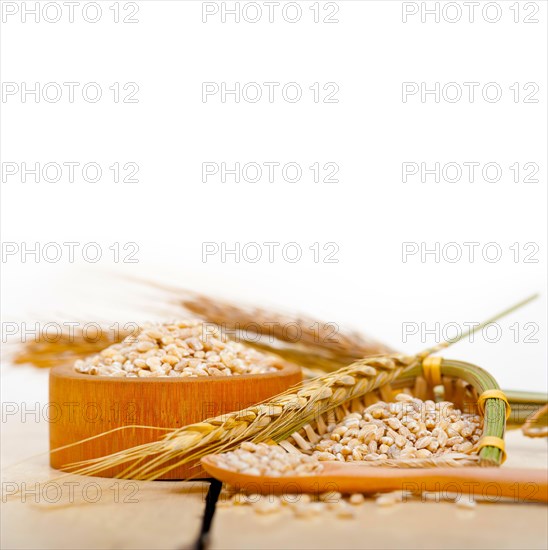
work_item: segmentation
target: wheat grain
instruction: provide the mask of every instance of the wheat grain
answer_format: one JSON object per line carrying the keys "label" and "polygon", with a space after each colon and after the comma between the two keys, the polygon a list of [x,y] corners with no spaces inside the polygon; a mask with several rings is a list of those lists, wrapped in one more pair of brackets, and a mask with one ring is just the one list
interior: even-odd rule
{"label": "wheat grain", "polygon": [[353,505],[358,505],[362,504],[365,500],[365,498],[363,494],[360,493],[356,493],[349,496],[349,503]]}

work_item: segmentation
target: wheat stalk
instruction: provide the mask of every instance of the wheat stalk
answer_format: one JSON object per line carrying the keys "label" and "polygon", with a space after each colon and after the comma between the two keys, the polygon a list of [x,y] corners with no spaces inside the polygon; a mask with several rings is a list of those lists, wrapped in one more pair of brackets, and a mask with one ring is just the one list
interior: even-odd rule
{"label": "wheat stalk", "polygon": [[419,358],[393,354],[391,355],[366,358],[333,373],[329,373],[295,387],[260,404],[174,430],[156,442],[142,445],[103,457],[67,465],[72,473],[84,475],[96,475],[109,468],[130,462],[131,464],[117,476],[138,479],[156,479],[174,468],[196,460],[207,454],[233,448],[243,441],[281,441],[323,413],[345,402],[365,394],[393,380],[405,369],[417,364]]}
{"label": "wheat stalk", "polygon": [[76,329],[72,331],[65,330],[54,339],[50,339],[47,334],[40,332],[34,339],[21,343],[17,348],[13,357],[13,364],[31,364],[40,368],[49,368],[60,365],[73,364],[77,360],[98,353],[113,344],[119,343],[128,336],[135,334],[135,330],[120,329],[115,331],[97,323],[98,330],[91,337],[81,329]]}
{"label": "wheat stalk", "polygon": [[[207,321],[215,323],[230,334],[236,334],[239,339],[256,348],[278,354],[288,361],[307,367],[329,371],[336,370],[353,362],[365,357],[392,353],[396,351],[355,331],[342,331],[337,323],[320,321],[303,315],[296,316],[256,307],[241,306],[202,295],[185,296],[183,291],[173,291],[176,296],[175,300],[187,311]],[[297,338],[292,334],[297,332]],[[288,330],[289,326],[295,330]]]}

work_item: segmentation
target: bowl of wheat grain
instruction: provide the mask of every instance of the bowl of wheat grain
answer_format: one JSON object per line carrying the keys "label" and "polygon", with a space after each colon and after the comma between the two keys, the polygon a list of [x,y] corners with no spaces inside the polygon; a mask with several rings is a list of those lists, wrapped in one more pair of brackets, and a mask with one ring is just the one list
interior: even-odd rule
{"label": "bowl of wheat grain", "polygon": [[[50,442],[50,463],[53,468],[64,469],[77,462],[97,458],[161,439],[169,430],[242,409],[282,392],[301,381],[301,368],[276,356],[258,351],[247,345],[230,340],[211,324],[187,320],[143,326],[138,332],[92,356],[79,360],[75,364],[55,367],[50,371],[49,400]],[[205,473],[195,462],[171,469],[162,479],[181,479],[205,477]],[[123,475],[125,464],[119,464],[100,475],[107,477]]]}

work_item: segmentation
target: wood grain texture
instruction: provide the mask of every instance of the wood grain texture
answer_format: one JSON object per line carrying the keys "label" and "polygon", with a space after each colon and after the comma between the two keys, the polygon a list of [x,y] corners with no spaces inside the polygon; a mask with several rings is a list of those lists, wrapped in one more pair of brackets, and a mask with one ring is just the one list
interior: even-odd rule
{"label": "wood grain texture", "polygon": [[[171,429],[198,422],[204,419],[247,407],[284,391],[301,380],[300,368],[291,364],[283,363],[277,372],[253,375],[188,378],[125,378],[94,376],[78,373],[68,366],[55,367],[50,373],[49,401],[50,413],[50,449],[53,450],[123,426],[149,426]],[[135,446],[158,440],[166,431],[161,429],[155,430],[131,427],[50,454],[50,463],[53,468],[60,469],[73,462],[99,457]],[[201,468],[195,462],[176,468],[160,479],[182,479],[207,477]],[[111,477],[123,470],[122,466],[102,472],[102,477]]]}

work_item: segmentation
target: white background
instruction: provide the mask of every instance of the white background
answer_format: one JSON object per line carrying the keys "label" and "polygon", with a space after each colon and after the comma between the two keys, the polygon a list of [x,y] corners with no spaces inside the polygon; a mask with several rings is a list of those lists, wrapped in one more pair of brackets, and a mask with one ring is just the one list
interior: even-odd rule
{"label": "white background", "polygon": [[[545,390],[547,373],[546,342],[546,128],[547,4],[537,0],[536,24],[522,21],[533,12],[522,3],[517,24],[509,1],[492,2],[502,15],[496,24],[484,21],[482,1],[470,23],[466,10],[456,24],[413,15],[402,22],[402,1],[356,1],[318,2],[322,20],[336,3],[338,23],[314,23],[313,2],[301,1],[302,19],[292,24],[284,20],[278,6],[273,24],[267,21],[266,5],[261,23],[221,21],[220,13],[203,22],[200,1],[139,1],[136,23],[113,23],[112,1],[100,2],[103,14],[97,24],[83,21],[80,1],[71,24],[66,9],[58,23],[22,21],[22,6],[2,24],[2,78],[4,83],[80,82],[74,103],[69,103],[66,88],[62,100],[52,103],[19,94],[2,97],[2,163],[97,162],[104,168],[101,182],[22,182],[17,174],[2,182],[1,218],[3,243],[100,243],[104,256],[98,263],[62,260],[52,263],[19,254],[3,258],[2,322],[69,318],[141,321],[159,316],[153,302],[117,275],[147,277],[231,299],[305,313],[360,330],[410,354],[436,342],[434,337],[402,339],[402,323],[436,324],[477,322],[536,291],[542,298],[500,323],[503,337],[495,344],[479,336],[474,343],[459,343],[447,356],[468,360],[492,371],[503,388]],[[300,182],[202,182],[202,162],[261,162],[298,163],[304,171]],[[402,183],[402,162],[473,162],[497,162],[504,172],[500,181],[490,184],[477,175],[475,183],[421,182],[416,176]],[[202,83],[299,82],[304,96],[297,104],[283,101],[278,86],[275,102],[221,102],[218,95],[202,102]],[[294,242],[303,248],[303,258],[294,264],[284,260],[279,248],[274,262],[221,261],[219,256],[202,259],[202,243]],[[402,82],[449,83],[479,82],[475,102],[421,101],[419,94],[402,101]],[[435,244],[480,242],[475,262],[420,261],[418,255],[402,262],[402,242]],[[338,183],[312,183],[308,168],[314,162],[338,164]],[[113,183],[110,167],[114,162],[139,164],[138,183]],[[314,103],[309,87],[315,83],[336,82],[338,103]],[[137,264],[114,263],[109,245],[137,242]],[[115,103],[109,85],[136,81],[138,103]],[[537,183],[513,183],[509,165],[538,163]],[[336,242],[338,263],[315,263],[309,245]],[[512,84],[537,83],[536,103],[514,102]],[[516,262],[509,246],[535,242],[537,263]],[[104,95],[97,104],[84,101],[80,91],[86,82],[99,82]],[[497,242],[504,254],[493,264],[480,258],[482,245]],[[504,94],[493,104],[482,99],[481,90],[487,82],[497,82]],[[524,343],[526,322],[538,325],[537,342]],[[122,18],[132,11],[127,2],[118,2]],[[32,370],[23,368],[14,380],[18,385]],[[517,322],[521,328],[517,344],[510,326]],[[12,376],[6,364],[2,376]]]}

